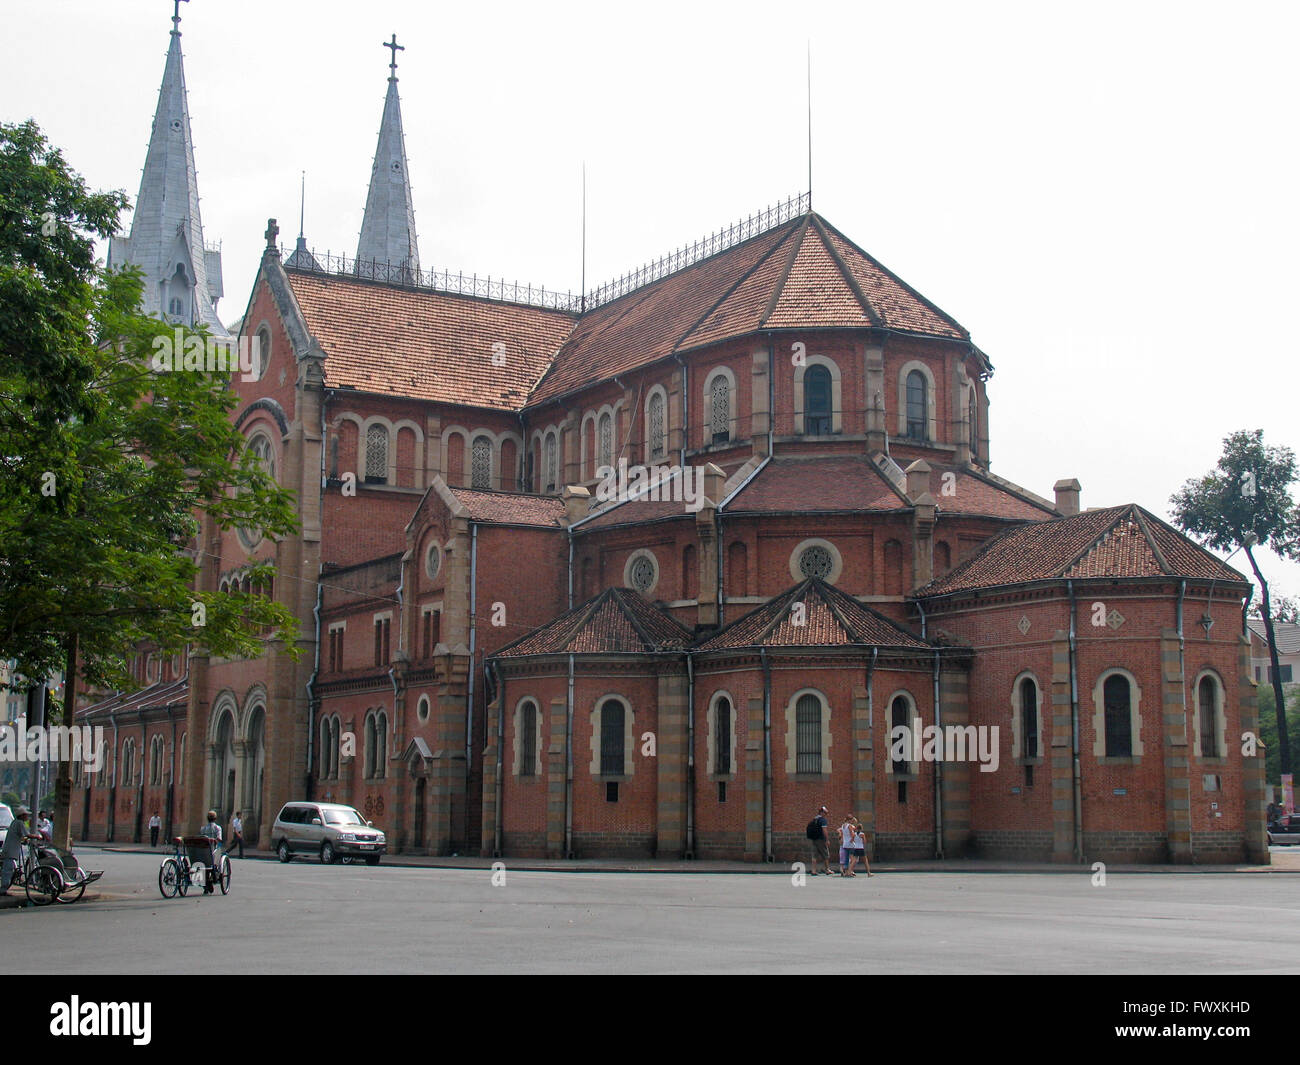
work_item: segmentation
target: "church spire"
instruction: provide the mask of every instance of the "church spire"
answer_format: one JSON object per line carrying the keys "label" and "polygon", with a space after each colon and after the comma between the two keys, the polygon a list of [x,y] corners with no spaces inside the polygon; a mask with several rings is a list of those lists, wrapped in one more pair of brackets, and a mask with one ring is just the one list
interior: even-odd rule
{"label": "church spire", "polygon": [[217,316],[216,301],[223,295],[220,250],[206,248],[203,235],[181,46],[180,3],[189,0],[174,0],[173,27],[152,130],[129,236],[112,238],[109,251],[109,266],[137,265],[145,275],[143,305],[145,312],[190,324],[207,324],[215,335],[229,335]]}
{"label": "church spire", "polygon": [[381,266],[387,264],[415,272],[419,269],[418,250],[412,196],[409,181],[399,100],[396,53],[405,47],[398,44],[395,33],[390,41],[383,44],[391,53],[388,86],[357,253],[359,263],[372,261]]}

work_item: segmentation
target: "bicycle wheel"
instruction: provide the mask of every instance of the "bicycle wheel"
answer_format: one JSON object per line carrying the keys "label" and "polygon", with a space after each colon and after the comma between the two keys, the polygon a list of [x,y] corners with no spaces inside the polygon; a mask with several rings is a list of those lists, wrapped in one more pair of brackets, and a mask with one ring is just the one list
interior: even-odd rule
{"label": "bicycle wheel", "polygon": [[84,894],[86,887],[86,882],[83,874],[82,878],[73,883],[65,882],[62,892],[58,895],[57,900],[60,903],[69,904],[74,903],[80,900]]}
{"label": "bicycle wheel", "polygon": [[178,884],[179,894],[183,897],[186,895],[191,885],[192,868],[188,862],[178,863]]}
{"label": "bicycle wheel", "polygon": [[158,881],[161,894],[165,898],[172,898],[184,894],[183,883],[185,879],[175,858],[168,858],[161,864],[158,876]]}
{"label": "bicycle wheel", "polygon": [[25,886],[28,899],[36,905],[48,905],[57,899],[63,888],[62,878],[57,869],[49,866],[36,866],[29,875]]}
{"label": "bicycle wheel", "polygon": [[219,878],[220,889],[223,895],[228,894],[231,882],[232,868],[232,864],[227,856],[223,855],[221,859]]}

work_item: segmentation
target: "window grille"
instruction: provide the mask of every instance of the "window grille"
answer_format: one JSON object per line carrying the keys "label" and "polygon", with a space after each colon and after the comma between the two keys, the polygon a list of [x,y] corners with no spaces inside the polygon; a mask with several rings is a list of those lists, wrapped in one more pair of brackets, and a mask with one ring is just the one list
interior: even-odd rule
{"label": "window grille", "polygon": [[[907,699],[900,695],[894,698],[891,708],[891,730],[889,739],[891,750],[895,750],[900,737],[899,729],[907,730],[903,738],[902,748],[905,753],[912,747],[910,705]],[[893,774],[905,774],[909,772],[910,760],[905,757],[901,759],[895,758],[891,761]]]}
{"label": "window grille", "polygon": [[829,370],[824,366],[817,365],[809,368],[804,375],[804,391],[805,405],[804,432],[808,435],[826,435],[832,432],[832,379]]}
{"label": "window grille", "polygon": [[796,773],[820,773],[822,769],[822,707],[817,695],[806,694],[800,697],[796,706],[796,726],[797,740]]}
{"label": "window grille", "polygon": [[491,489],[491,442],[486,438],[480,437],[474,440],[472,447],[472,460],[471,487],[477,489]]}
{"label": "window grille", "polygon": [[649,403],[648,426],[650,449],[650,455],[651,459],[664,457],[665,451],[664,410],[664,399],[662,394],[656,393],[650,397]]}
{"label": "window grille", "polygon": [[726,377],[720,374],[714,378],[711,388],[711,420],[712,442],[715,444],[729,441],[730,437],[731,416],[729,383]]}
{"label": "window grille", "polygon": [[648,556],[640,556],[632,563],[630,575],[633,587],[641,593],[647,593],[654,586],[656,577],[654,562]]}
{"label": "window grille", "polygon": [[383,425],[373,424],[366,431],[366,456],[365,477],[366,483],[379,484],[387,484],[388,462],[388,431]]}
{"label": "window grille", "polygon": [[1217,687],[1212,678],[1207,676],[1201,679],[1199,697],[1201,753],[1203,757],[1219,757],[1221,753],[1218,746],[1217,713]]}
{"label": "window grille", "polygon": [[546,491],[554,491],[557,484],[557,442],[554,434],[549,434],[545,440],[545,455],[544,462]]}
{"label": "window grille", "polygon": [[600,769],[601,775],[620,776],[624,774],[624,757],[625,709],[621,702],[610,700],[603,705],[601,716],[601,748]]}
{"label": "window grille", "polygon": [[1105,730],[1105,751],[1107,757],[1130,757],[1132,753],[1131,714],[1131,699],[1130,686],[1126,677],[1113,675],[1106,680],[1103,691]]}
{"label": "window grille", "polygon": [[600,417],[598,424],[598,466],[613,467],[613,434],[612,419],[609,414],[605,414]]}
{"label": "window grille", "polygon": [[826,547],[819,545],[812,545],[800,553],[799,568],[802,575],[807,578],[811,577],[826,581],[829,577],[833,568],[833,557]]}

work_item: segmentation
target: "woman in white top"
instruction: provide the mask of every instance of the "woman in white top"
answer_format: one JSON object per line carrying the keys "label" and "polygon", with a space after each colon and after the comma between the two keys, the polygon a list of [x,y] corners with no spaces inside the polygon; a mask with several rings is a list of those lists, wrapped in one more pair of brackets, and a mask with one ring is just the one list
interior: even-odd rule
{"label": "woman in white top", "polygon": [[854,828],[851,814],[840,827],[841,843],[840,855],[841,875],[850,877],[855,875],[851,867]]}

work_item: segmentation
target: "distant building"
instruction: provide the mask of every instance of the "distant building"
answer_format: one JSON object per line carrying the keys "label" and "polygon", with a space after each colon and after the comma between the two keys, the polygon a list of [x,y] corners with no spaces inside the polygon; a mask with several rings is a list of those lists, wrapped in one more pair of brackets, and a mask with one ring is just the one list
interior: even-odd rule
{"label": "distant building", "polygon": [[[1280,670],[1280,678],[1283,685],[1300,684],[1300,624],[1274,621],[1273,625]],[[1256,684],[1272,685],[1272,668],[1265,624],[1262,619],[1250,618],[1247,623],[1250,632],[1251,676]]]}

